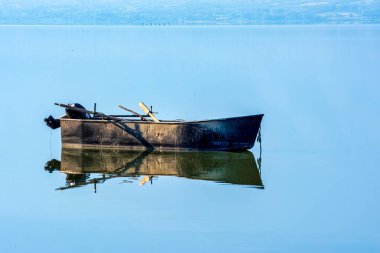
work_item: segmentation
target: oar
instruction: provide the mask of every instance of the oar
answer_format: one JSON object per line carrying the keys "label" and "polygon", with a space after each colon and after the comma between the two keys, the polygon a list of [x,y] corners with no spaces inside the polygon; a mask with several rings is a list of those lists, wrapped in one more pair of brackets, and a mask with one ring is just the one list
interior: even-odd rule
{"label": "oar", "polygon": [[118,107],[127,111],[130,112],[136,116],[141,118],[141,120],[146,121],[148,121],[146,118],[134,111],[130,109],[126,108],[121,105],[118,106]]}
{"label": "oar", "polygon": [[158,122],[160,122],[152,113],[148,108],[143,102],[140,102],[139,105],[141,109],[153,119],[153,121]]}
{"label": "oar", "polygon": [[95,115],[95,114],[100,116],[101,117],[112,120],[119,121],[122,119],[113,116],[102,114],[104,113],[99,112],[89,111],[89,110],[73,107],[69,105],[57,103],[54,103],[55,105],[72,110],[80,112],[87,113]]}

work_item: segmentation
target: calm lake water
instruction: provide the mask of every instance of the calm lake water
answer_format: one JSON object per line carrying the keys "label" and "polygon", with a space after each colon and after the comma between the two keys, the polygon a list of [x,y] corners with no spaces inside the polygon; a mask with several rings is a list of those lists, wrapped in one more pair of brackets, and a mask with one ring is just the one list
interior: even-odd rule
{"label": "calm lake water", "polygon": [[[0,112],[2,116],[0,151],[0,252],[209,252],[380,252],[380,172],[379,168],[380,158],[380,26],[204,26],[184,27],[30,26],[2,26],[0,30]],[[113,114],[124,113],[116,106],[121,104],[137,111],[140,100],[153,107],[161,119],[204,119],[263,113],[261,169],[257,161],[260,157],[259,145],[243,154],[220,153],[106,153],[61,150],[59,130],[52,131],[44,125],[43,118],[51,114],[57,117],[65,112],[53,102],[78,102],[90,109],[96,101],[98,111]],[[122,169],[136,158],[139,162],[139,172]]]}

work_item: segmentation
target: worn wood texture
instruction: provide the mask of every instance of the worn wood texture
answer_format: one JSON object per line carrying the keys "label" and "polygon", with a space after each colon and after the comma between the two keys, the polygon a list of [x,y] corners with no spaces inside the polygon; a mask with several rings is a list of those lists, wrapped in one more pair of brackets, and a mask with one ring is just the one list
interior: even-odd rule
{"label": "worn wood texture", "polygon": [[149,121],[135,121],[91,120],[82,120],[61,118],[61,129],[62,143],[63,147],[74,147],[78,148],[87,147],[114,147],[119,148],[124,147],[130,149],[174,149],[178,150],[183,149],[220,150],[238,150],[253,148],[263,115],[250,116],[193,122],[162,122],[158,123]]}

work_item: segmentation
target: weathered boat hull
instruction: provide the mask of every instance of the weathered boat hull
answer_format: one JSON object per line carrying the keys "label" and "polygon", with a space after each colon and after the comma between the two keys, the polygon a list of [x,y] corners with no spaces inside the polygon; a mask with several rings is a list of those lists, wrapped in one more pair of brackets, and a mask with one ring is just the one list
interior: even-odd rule
{"label": "weathered boat hull", "polygon": [[185,122],[162,122],[132,121],[123,120],[121,121],[103,120],[85,119],[74,119],[60,118],[61,128],[62,146],[72,148],[81,148],[85,147],[98,148],[104,148],[108,147],[113,148],[142,149],[205,150],[241,150],[253,148],[258,133],[263,114],[250,116],[212,120]]}

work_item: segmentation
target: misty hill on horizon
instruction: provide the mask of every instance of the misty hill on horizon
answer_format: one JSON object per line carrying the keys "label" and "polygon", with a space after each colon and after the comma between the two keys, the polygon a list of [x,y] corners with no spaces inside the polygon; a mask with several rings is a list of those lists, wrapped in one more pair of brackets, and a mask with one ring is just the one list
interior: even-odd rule
{"label": "misty hill on horizon", "polygon": [[236,0],[206,1],[202,0],[194,1],[183,0],[179,1],[168,0],[158,1],[147,0],[143,1],[119,0],[78,1],[74,0],[61,1],[55,0],[48,1],[43,0],[28,2],[13,0],[5,0],[0,3],[0,25],[73,25],[77,24],[88,25],[162,25],[166,24],[177,25],[244,25],[267,24],[380,24],[380,1],[376,0],[341,1],[307,1],[303,0],[283,1],[276,1],[256,0],[248,1]]}

